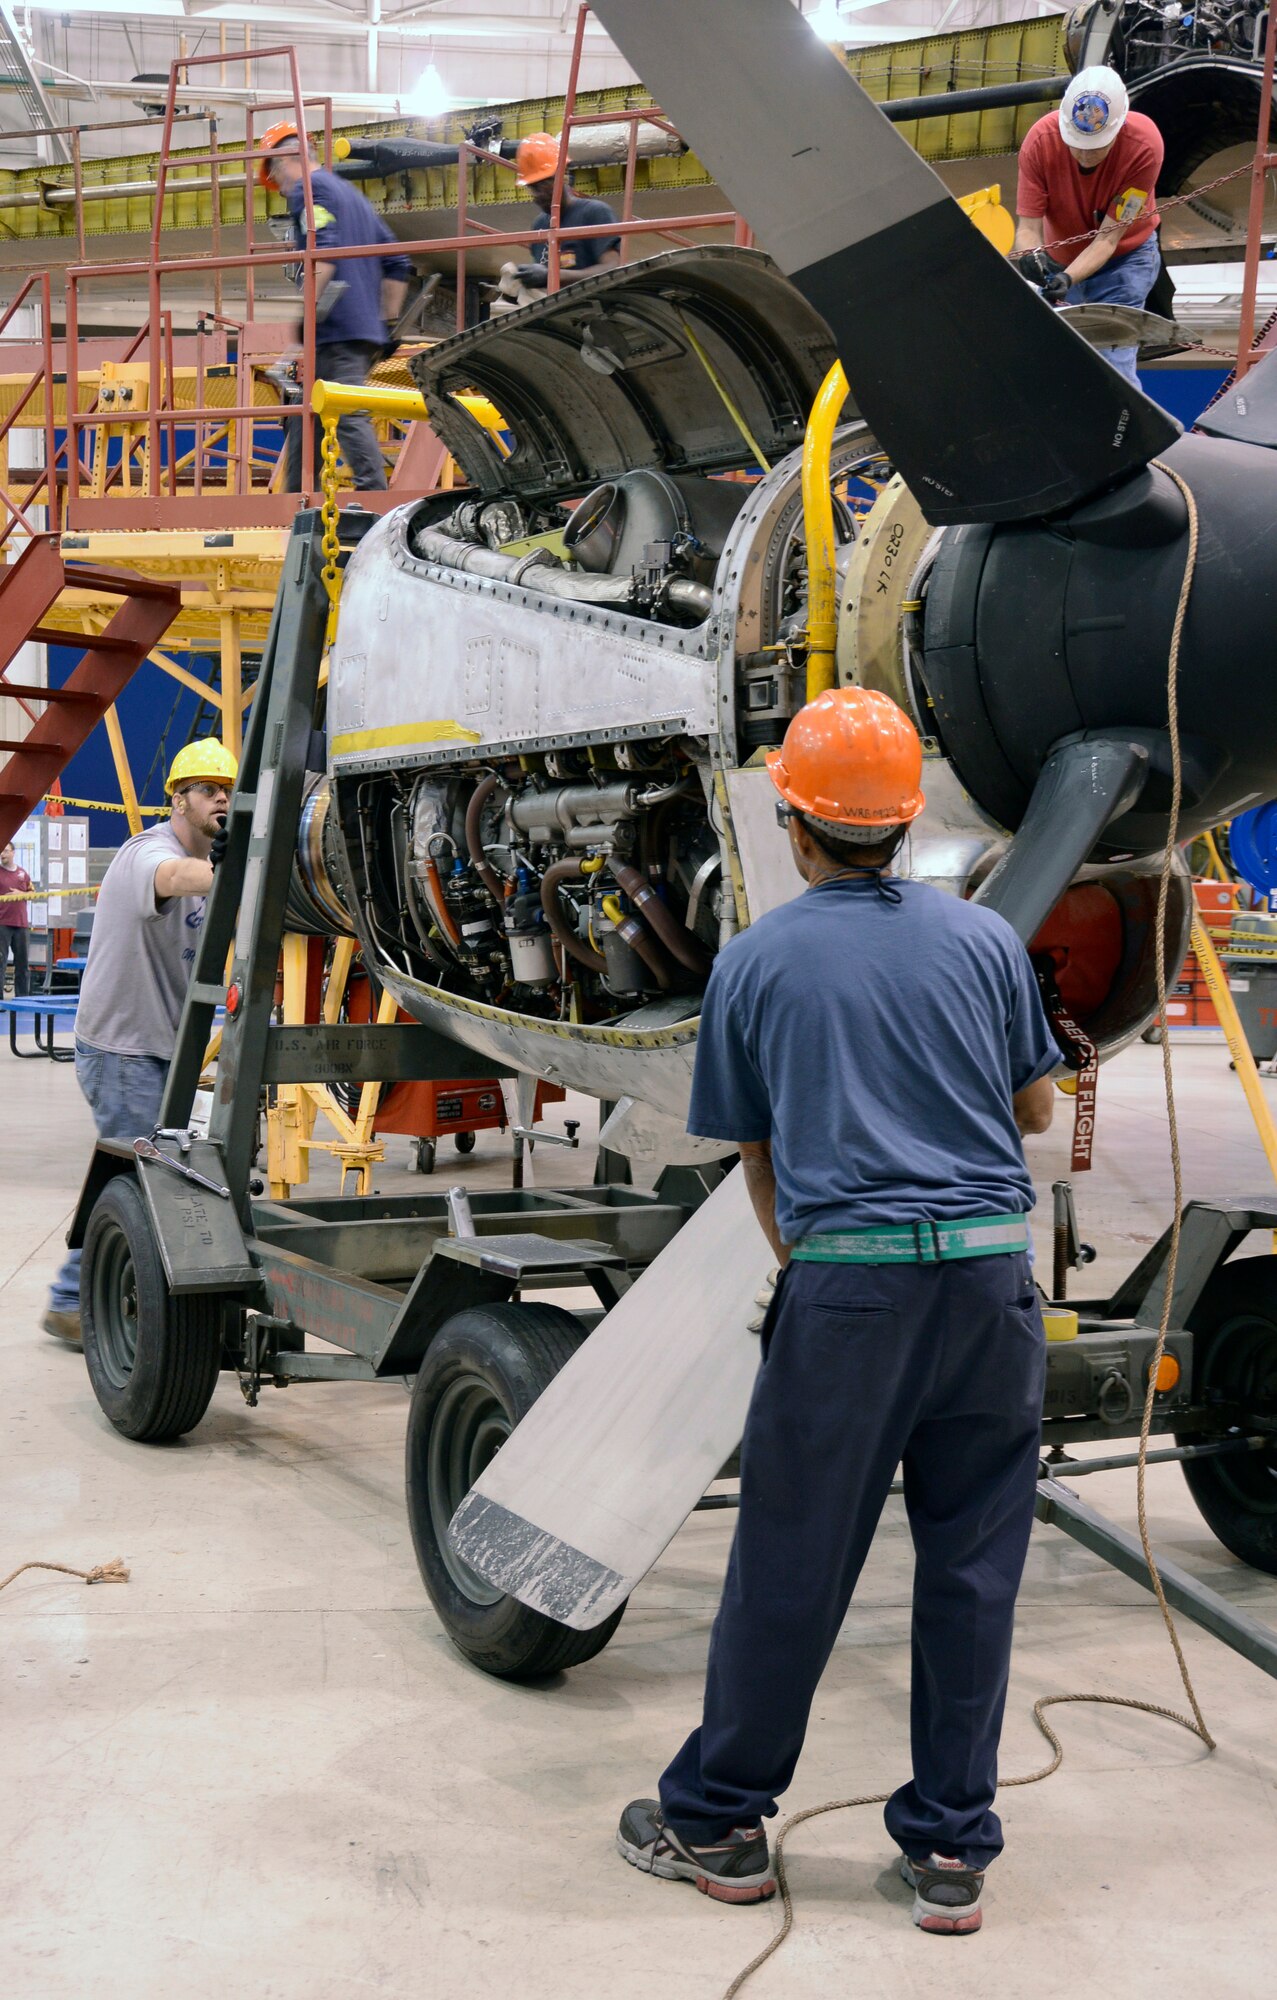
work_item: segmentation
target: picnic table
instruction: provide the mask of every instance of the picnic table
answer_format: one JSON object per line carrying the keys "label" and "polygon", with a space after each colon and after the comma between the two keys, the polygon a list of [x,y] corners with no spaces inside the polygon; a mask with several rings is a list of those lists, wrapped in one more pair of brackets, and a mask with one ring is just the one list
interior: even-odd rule
{"label": "picnic table", "polygon": [[[74,1062],[74,1047],[58,1047],[55,1043],[55,1026],[60,1019],[73,1029],[80,998],[76,994],[58,995],[35,994],[0,1001],[0,1013],[8,1016],[10,1052],[21,1059],[30,1060],[43,1057],[58,1062]],[[29,1051],[18,1047],[19,1023],[23,1020],[29,1021],[36,1047]]]}

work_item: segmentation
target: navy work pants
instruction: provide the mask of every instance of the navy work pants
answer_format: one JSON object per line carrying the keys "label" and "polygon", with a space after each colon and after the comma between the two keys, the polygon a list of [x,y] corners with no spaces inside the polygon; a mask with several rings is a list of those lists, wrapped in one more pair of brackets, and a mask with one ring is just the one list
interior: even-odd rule
{"label": "navy work pants", "polygon": [[911,1858],[939,1852],[981,1867],[1002,1850],[1001,1824],[991,1808],[1018,1590],[1033,1517],[1045,1365],[1044,1332],[1027,1258],[1023,1253],[923,1265],[789,1264],[762,1330],[764,1355],[742,1444],[740,1511],[721,1604],[711,1639],[703,1719],[660,1779],[661,1803],[670,1826],[688,1841],[707,1843],[773,1812],[796,1767],[817,1682],[832,1651],[898,1465],[915,1549],[911,1717],[912,1780],[894,1793],[884,1813],[888,1831]]}
{"label": "navy work pants", "polygon": [[[384,457],[369,416],[363,412],[344,415],[337,423],[337,441],[350,475],[349,482],[356,490],[385,490],[387,486]],[[369,342],[328,342],[315,345],[315,378],[353,386],[365,385],[379,350]],[[292,493],[300,490],[302,470],[302,418],[287,421],[285,488]],[[322,472],[321,448],[322,427],[317,417],[314,421],[313,489],[320,489]]]}

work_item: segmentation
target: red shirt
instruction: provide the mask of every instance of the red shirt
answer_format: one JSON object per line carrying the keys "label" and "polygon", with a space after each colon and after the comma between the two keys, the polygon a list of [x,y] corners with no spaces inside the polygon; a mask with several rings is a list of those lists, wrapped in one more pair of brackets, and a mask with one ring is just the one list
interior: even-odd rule
{"label": "red shirt", "polygon": [[[18,928],[30,928],[28,905],[24,902],[0,902],[0,925]],[[25,871],[19,868],[7,869],[0,867],[0,895],[18,891],[29,891],[32,887],[31,879]]]}
{"label": "red shirt", "polygon": [[[1124,255],[1145,243],[1159,222],[1154,191],[1165,153],[1162,138],[1151,118],[1134,111],[1129,113],[1109,154],[1094,171],[1083,172],[1061,136],[1057,113],[1052,109],[1031,127],[1019,149],[1017,215],[1044,218],[1044,246],[1052,255],[1063,238],[1089,237],[1107,216],[1120,219],[1144,198],[1146,203],[1137,220],[1121,235],[1115,255]],[[1070,242],[1060,261],[1067,262],[1082,252],[1085,242]]]}

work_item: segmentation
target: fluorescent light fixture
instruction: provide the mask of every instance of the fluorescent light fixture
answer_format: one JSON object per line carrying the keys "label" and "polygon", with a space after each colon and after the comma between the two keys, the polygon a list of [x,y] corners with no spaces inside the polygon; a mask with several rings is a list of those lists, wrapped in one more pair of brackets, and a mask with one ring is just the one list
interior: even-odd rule
{"label": "fluorescent light fixture", "polygon": [[404,101],[404,108],[409,114],[424,118],[437,117],[450,108],[453,101],[435,64],[430,62]]}
{"label": "fluorescent light fixture", "polygon": [[807,16],[808,24],[819,39],[827,43],[842,39],[845,27],[842,15],[836,0],[820,0],[820,4]]}

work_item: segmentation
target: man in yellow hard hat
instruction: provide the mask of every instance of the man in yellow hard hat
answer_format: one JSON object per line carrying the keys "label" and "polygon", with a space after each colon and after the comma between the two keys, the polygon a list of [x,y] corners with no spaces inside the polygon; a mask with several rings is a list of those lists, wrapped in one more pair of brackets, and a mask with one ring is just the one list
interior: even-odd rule
{"label": "man in yellow hard hat", "polygon": [[[537,133],[523,139],[518,146],[515,164],[519,186],[526,188],[540,213],[533,229],[538,235],[549,230],[561,139],[547,133]],[[560,285],[620,264],[620,238],[598,237],[570,239],[560,245]],[[544,293],[548,276],[548,238],[533,246],[531,261],[503,265],[501,291],[507,308],[530,302]],[[573,190],[570,175],[564,172],[559,226],[569,229],[617,222],[612,208],[600,199],[577,197]]]}
{"label": "man in yellow hard hat", "polygon": [[[77,1080],[92,1109],[100,1138],[129,1139],[150,1135],[156,1125],[208,892],[225,846],[226,821],[238,761],[219,741],[209,739],[189,744],[174,757],[165,786],[171,816],[127,840],[110,862],[99,893],[75,1026]],[[72,1250],[57,1273],[42,1325],[46,1333],[80,1345],[79,1282],[80,1250]]]}
{"label": "man in yellow hard hat", "polygon": [[762,1328],[762,1361],[742,1442],[739,1525],[710,1647],[703,1719],[662,1774],[658,1798],[628,1805],[616,1836],[624,1859],[658,1877],[689,1880],[714,1899],[745,1904],[775,1893],[764,1823],[794,1774],[813,1699],[899,1465],[915,1550],[910,1780],[893,1793],[884,1812],[921,1929],[958,1936],[980,1928],[983,1870],[1003,1846],[993,1800],[1015,1604],[1035,1506],[1045,1365],[1045,1337],[1031,1272],[1026,1218],[1035,1196],[1020,1137],[1049,1125],[1057,1050],[1023,943],[995,912],[891,874],[891,862],[923,806],[921,745],[913,723],[885,693],[837,687],[805,705],[767,761],[804,893],[761,918],[718,953],[703,1000],[689,1119],[691,1133],[736,1143],[759,1223],[783,1268]]}

